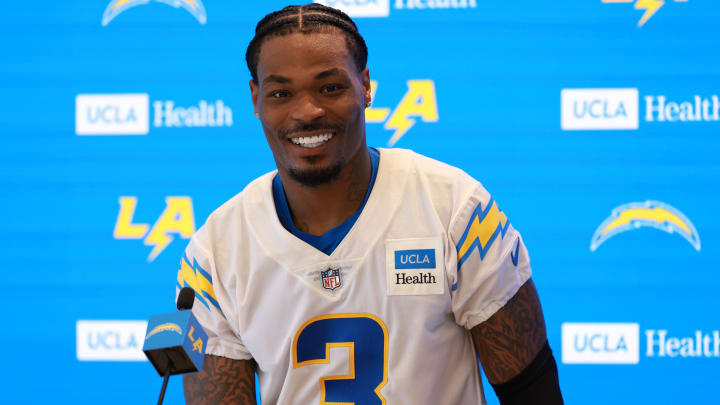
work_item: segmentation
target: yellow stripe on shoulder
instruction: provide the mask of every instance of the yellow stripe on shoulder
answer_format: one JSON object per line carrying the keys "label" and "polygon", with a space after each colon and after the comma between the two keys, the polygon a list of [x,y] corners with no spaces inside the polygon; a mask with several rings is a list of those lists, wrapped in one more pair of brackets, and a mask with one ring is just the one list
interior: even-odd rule
{"label": "yellow stripe on shoulder", "polygon": [[491,199],[483,211],[481,202],[476,207],[462,236],[457,245],[458,259],[458,269],[464,261],[466,261],[477,246],[481,260],[482,260],[498,235],[503,238],[509,226],[509,222],[504,212],[500,210],[495,201]]}
{"label": "yellow stripe on shoulder", "polygon": [[193,289],[196,293],[196,297],[209,308],[208,301],[220,309],[213,287],[213,283],[211,275],[198,264],[197,260],[193,260],[192,265],[187,256],[183,256],[180,268],[177,274],[177,280],[178,284],[181,288],[187,286]]}

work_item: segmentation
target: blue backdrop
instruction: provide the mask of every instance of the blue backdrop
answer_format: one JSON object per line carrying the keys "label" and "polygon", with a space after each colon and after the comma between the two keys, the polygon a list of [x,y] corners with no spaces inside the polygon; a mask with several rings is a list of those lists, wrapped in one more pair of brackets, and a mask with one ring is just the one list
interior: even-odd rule
{"label": "blue backdrop", "polygon": [[[720,218],[712,203],[720,187],[720,69],[720,3],[698,0],[559,0],[554,2],[481,0],[329,0],[324,3],[370,16],[355,19],[370,48],[369,64],[377,92],[367,116],[370,146],[409,148],[464,169],[484,184],[523,235],[530,255],[567,404],[641,403],[668,404],[712,403],[720,397],[719,234]],[[0,110],[1,255],[6,271],[0,282],[6,302],[4,335],[7,360],[1,380],[4,403],[148,403],[156,399],[161,380],[139,352],[148,315],[173,310],[177,266],[189,235],[202,224],[210,212],[274,165],[250,100],[244,53],[258,19],[285,2],[95,0],[54,2],[8,2],[0,16]],[[166,403],[182,403],[180,378],[171,380]],[[498,403],[488,385],[488,403]]]}

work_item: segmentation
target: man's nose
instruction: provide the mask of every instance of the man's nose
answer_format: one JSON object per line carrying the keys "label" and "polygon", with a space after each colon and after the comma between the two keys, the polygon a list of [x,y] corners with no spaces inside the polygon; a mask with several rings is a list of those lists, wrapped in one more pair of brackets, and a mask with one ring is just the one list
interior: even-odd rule
{"label": "man's nose", "polygon": [[302,122],[309,123],[316,119],[325,115],[325,110],[315,98],[310,95],[304,95],[299,97],[292,111],[292,118]]}

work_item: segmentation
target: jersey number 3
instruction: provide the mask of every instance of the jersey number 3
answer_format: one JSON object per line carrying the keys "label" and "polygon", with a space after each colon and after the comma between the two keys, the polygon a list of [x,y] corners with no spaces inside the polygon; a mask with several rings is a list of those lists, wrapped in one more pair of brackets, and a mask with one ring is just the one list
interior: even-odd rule
{"label": "jersey number 3", "polygon": [[331,314],[313,318],[304,324],[296,334],[293,343],[293,367],[297,368],[312,364],[330,364],[330,347],[347,347],[349,354],[349,371],[347,375],[325,377],[320,379],[321,397],[321,404],[344,404],[367,405],[385,404],[385,400],[379,392],[387,382],[388,352],[388,334],[386,326],[380,319],[370,314]]}

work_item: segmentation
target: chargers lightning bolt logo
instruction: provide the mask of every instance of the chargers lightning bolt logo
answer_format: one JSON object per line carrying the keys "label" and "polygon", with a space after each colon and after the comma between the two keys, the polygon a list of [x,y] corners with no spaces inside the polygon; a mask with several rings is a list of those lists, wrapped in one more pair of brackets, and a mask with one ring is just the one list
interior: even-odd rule
{"label": "chargers lightning bolt logo", "polygon": [[645,202],[634,202],[616,207],[611,214],[597,229],[592,238],[590,250],[594,251],[607,240],[618,234],[644,227],[651,227],[671,234],[677,233],[689,242],[699,252],[701,248],[701,242],[696,229],[690,220],[677,209],[667,204],[657,201],[647,201]]}
{"label": "chargers lightning bolt logo", "polygon": [[108,25],[115,17],[128,9],[136,6],[143,5],[151,1],[163,3],[170,5],[176,8],[181,7],[191,13],[201,24],[205,24],[207,19],[205,9],[201,1],[199,0],[112,0],[107,6],[103,15],[102,26]]}
{"label": "chargers lightning bolt logo", "polygon": [[491,199],[486,206],[484,210],[479,203],[473,213],[465,231],[457,245],[458,269],[468,258],[476,247],[482,260],[498,235],[503,239],[509,227],[509,222],[504,212],[501,211],[495,201]]}
{"label": "chargers lightning bolt logo", "polygon": [[166,323],[157,326],[151,331],[146,336],[145,340],[147,340],[154,335],[164,331],[172,331],[182,335],[182,330],[179,325],[178,325],[174,323]]}
{"label": "chargers lightning bolt logo", "polygon": [[[644,13],[638,23],[638,27],[642,27],[661,7],[665,5],[666,1],[664,0],[602,0],[603,3],[635,3],[633,7],[637,10],[644,10]],[[672,0],[675,2],[688,2],[688,0]]]}
{"label": "chargers lightning bolt logo", "polygon": [[198,264],[197,260],[193,259],[192,263],[185,254],[181,261],[181,266],[177,275],[177,287],[180,289],[187,286],[195,290],[195,297],[209,309],[210,309],[208,302],[214,306],[222,313],[218,302],[214,292],[212,276]]}
{"label": "chargers lightning bolt logo", "polygon": [[[483,210],[482,203],[478,204],[471,216],[467,226],[456,247],[458,260],[457,271],[459,272],[463,263],[470,257],[473,252],[477,249],[482,261],[499,234],[501,239],[505,237],[510,225],[505,213],[501,211],[492,197]],[[457,289],[457,281],[452,287],[453,292]],[[512,261],[516,265],[516,257],[512,257]],[[516,256],[519,248],[519,241],[516,250]]]}

